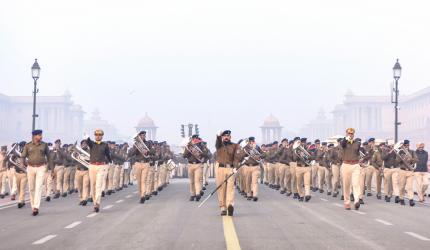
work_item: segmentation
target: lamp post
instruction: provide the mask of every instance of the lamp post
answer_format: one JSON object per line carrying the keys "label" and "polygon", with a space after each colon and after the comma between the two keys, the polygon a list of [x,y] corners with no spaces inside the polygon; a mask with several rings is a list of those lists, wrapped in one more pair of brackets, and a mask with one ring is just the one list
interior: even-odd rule
{"label": "lamp post", "polygon": [[34,81],[33,101],[33,105],[32,124],[32,131],[36,130],[35,129],[35,118],[39,116],[36,113],[36,95],[38,91],[37,86],[37,80],[39,79],[40,73],[40,67],[37,61],[37,59],[35,59],[35,61],[31,67],[32,77]]}
{"label": "lamp post", "polygon": [[401,123],[398,120],[398,109],[399,111],[398,104],[398,98],[399,94],[398,85],[398,80],[400,79],[401,75],[401,71],[402,69],[398,58],[393,68],[393,75],[395,82],[395,86],[392,90],[392,94],[394,94],[394,102],[392,99],[392,103],[394,103],[395,115],[394,127],[395,129],[394,142],[395,144],[398,140],[398,127]]}

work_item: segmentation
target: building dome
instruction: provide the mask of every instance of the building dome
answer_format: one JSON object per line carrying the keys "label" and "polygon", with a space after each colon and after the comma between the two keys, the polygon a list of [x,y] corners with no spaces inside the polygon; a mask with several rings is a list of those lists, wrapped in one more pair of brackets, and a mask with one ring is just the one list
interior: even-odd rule
{"label": "building dome", "polygon": [[152,118],[150,118],[146,113],[145,116],[141,119],[139,121],[137,127],[140,128],[149,128],[156,127],[154,122]]}
{"label": "building dome", "polygon": [[264,122],[262,126],[263,127],[281,127],[279,120],[271,114],[264,120]]}

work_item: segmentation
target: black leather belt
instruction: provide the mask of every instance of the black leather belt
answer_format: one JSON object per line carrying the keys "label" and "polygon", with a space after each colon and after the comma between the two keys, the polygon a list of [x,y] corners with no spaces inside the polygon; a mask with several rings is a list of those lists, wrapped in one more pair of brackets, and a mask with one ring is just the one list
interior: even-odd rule
{"label": "black leather belt", "polygon": [[225,168],[233,168],[233,165],[231,164],[224,164],[220,163],[219,162],[218,167]]}
{"label": "black leather belt", "polygon": [[200,164],[200,162],[189,162],[189,164]]}
{"label": "black leather belt", "polygon": [[248,166],[253,166],[251,167],[255,166],[258,166],[260,164],[245,164]]}

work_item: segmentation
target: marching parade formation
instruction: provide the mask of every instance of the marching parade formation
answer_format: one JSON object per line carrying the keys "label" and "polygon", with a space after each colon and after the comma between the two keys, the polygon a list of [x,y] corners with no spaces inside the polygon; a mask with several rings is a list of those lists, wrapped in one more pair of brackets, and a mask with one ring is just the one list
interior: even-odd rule
{"label": "marching parade formation", "polygon": [[[200,202],[199,208],[213,195],[217,194],[221,216],[232,216],[234,212],[235,187],[240,195],[256,203],[259,199],[259,189],[262,184],[300,202],[310,202],[313,192],[325,193],[329,196],[338,197],[343,201],[345,210],[358,209],[365,203],[365,197],[376,196],[376,199],[391,202],[393,196],[395,203],[414,205],[415,189],[419,202],[424,202],[429,182],[427,165],[428,156],[423,143],[417,144],[416,150],[411,150],[409,140],[394,142],[370,138],[364,141],[355,137],[355,129],[347,128],[345,136],[323,140],[316,140],[312,143],[301,137],[258,146],[253,136],[235,143],[231,141],[231,130],[220,131],[217,135],[215,147],[216,151],[213,155],[204,141],[196,134],[186,139],[182,146],[183,152],[179,157],[186,162],[189,181],[190,201]],[[179,165],[178,156],[174,155],[167,143],[147,140],[145,131],[141,131],[133,138],[134,142],[130,148],[127,143],[117,144],[113,141],[103,142],[104,131],[98,128],[94,133],[94,141],[87,134],[79,144],[63,144],[59,138],[53,144],[42,141],[42,130],[33,130],[31,142],[14,143],[10,148],[2,145],[0,157],[0,199],[10,196],[11,200],[18,200],[17,206],[21,209],[25,206],[25,194],[28,189],[33,216],[38,215],[42,197],[49,203],[52,199],[64,198],[73,193],[78,193],[80,207],[92,203],[95,212],[99,212],[103,197],[120,191],[130,185],[137,185],[140,203],[144,203],[164,189],[169,183],[172,173]],[[213,162],[215,168],[216,188],[201,202],[208,184],[209,168]]]}

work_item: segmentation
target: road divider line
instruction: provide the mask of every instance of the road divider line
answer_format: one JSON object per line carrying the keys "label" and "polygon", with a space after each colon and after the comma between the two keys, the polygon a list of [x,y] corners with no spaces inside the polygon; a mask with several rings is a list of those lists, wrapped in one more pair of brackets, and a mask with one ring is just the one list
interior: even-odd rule
{"label": "road divider line", "polygon": [[131,198],[133,196],[131,195],[127,195],[126,198]]}
{"label": "road divider line", "polygon": [[56,237],[58,235],[49,235],[47,236],[46,236],[32,243],[34,245],[38,245],[43,244],[48,241]]}
{"label": "road divider line", "polygon": [[359,211],[355,210],[351,210],[354,212],[361,215],[365,215],[367,213]]}
{"label": "road divider line", "polygon": [[329,200],[322,198],[319,199],[326,202]]}
{"label": "road divider line", "polygon": [[430,239],[420,235],[413,232],[404,232],[407,234],[420,240],[425,241],[430,241]]}
{"label": "road divider line", "polygon": [[109,209],[113,207],[113,205],[108,205],[103,208],[105,210]]}
{"label": "road divider line", "polygon": [[97,216],[97,213],[92,213],[86,216],[87,218],[91,218]]}
{"label": "road divider line", "polygon": [[227,250],[239,250],[241,249],[237,235],[235,229],[232,217],[230,216],[223,216],[223,225],[225,241],[226,241]]}
{"label": "road divider line", "polygon": [[83,222],[81,221],[77,221],[72,223],[71,224],[65,227],[65,229],[71,229],[77,226]]}
{"label": "road divider line", "polygon": [[124,201],[122,200],[117,200],[116,203],[120,203]]}
{"label": "road divider line", "polygon": [[392,226],[393,224],[389,222],[379,219],[376,219],[374,220],[380,223],[388,226]]}

